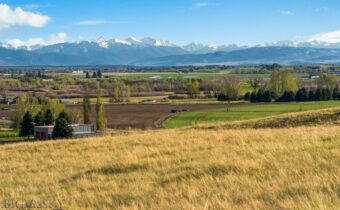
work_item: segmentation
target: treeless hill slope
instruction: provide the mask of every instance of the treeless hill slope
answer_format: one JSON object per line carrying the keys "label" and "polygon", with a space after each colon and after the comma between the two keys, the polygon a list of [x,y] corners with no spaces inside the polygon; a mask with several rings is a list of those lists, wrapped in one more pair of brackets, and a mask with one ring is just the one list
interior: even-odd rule
{"label": "treeless hill slope", "polygon": [[340,207],[340,130],[338,126],[303,127],[280,129],[207,130],[187,129],[144,131],[119,133],[112,136],[93,139],[54,141],[0,146],[0,189],[1,201],[7,199],[42,202],[50,201],[56,209],[61,204],[64,209],[233,209],[336,209]]}

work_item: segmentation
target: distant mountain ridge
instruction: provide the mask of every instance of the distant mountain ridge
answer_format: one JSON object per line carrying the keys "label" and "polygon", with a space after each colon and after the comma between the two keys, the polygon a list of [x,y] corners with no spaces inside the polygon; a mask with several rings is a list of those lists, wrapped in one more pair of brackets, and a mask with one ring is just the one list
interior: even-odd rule
{"label": "distant mountain ridge", "polygon": [[114,39],[108,40],[102,37],[94,41],[84,41],[76,43],[62,43],[45,46],[23,46],[15,48],[7,44],[0,44],[0,61],[0,65],[126,65],[159,66],[192,65],[221,64],[237,65],[270,63],[295,64],[326,63],[340,63],[340,43],[327,43],[314,41],[306,42],[289,41],[273,42],[263,44],[252,47],[233,45],[206,45],[198,43],[192,43],[184,46],[180,46],[168,41],[150,38],[145,38],[141,39],[132,37],[123,40],[119,39]]}
{"label": "distant mountain ridge", "polygon": [[209,65],[213,64],[236,65],[244,65],[276,63],[285,64],[308,64],[329,63],[340,64],[340,49],[309,48],[297,47],[254,47],[245,49],[228,52],[219,52],[204,54],[194,54],[178,55],[154,58],[142,60],[134,63],[134,65],[145,66],[164,66],[193,65]]}

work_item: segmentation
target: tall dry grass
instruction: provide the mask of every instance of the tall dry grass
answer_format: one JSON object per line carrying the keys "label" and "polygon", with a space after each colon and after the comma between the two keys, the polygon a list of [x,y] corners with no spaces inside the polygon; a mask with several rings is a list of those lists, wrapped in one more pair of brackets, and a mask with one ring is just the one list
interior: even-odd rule
{"label": "tall dry grass", "polygon": [[340,129],[336,126],[317,126],[280,129],[206,130],[188,129],[130,132],[117,134],[113,136],[94,139],[34,143],[0,146],[0,200],[12,198],[13,199],[41,201],[59,199],[65,209],[340,209]]}

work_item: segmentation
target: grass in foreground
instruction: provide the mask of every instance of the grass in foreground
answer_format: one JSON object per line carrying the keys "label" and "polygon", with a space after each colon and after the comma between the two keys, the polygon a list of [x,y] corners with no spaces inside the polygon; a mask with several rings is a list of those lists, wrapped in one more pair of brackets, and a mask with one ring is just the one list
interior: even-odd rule
{"label": "grass in foreground", "polygon": [[184,129],[121,133],[115,136],[94,139],[31,143],[0,146],[0,193],[3,199],[46,201],[60,200],[64,209],[237,209],[338,209],[340,205],[339,187],[340,183],[340,128],[335,126],[324,127],[320,126],[283,129],[206,130]]}
{"label": "grass in foreground", "polygon": [[236,121],[253,119],[260,118],[282,114],[286,113],[304,111],[320,109],[336,107],[340,107],[340,101],[327,101],[325,102],[315,102],[293,103],[286,103],[280,104],[276,103],[266,104],[251,105],[247,106],[234,107],[227,113],[227,108],[223,109],[218,109],[199,111],[178,114],[170,118],[163,123],[164,128],[174,128],[181,127],[190,126],[202,123],[224,122],[231,121]]}

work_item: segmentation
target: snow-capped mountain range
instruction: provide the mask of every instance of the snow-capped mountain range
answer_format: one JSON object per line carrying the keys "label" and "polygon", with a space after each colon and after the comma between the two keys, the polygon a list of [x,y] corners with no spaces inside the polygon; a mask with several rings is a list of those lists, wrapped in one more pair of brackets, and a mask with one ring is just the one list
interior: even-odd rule
{"label": "snow-capped mountain range", "polygon": [[[140,39],[141,38],[131,37],[124,39],[112,38],[114,39],[106,39],[103,37],[99,37],[98,39],[91,41],[81,41],[83,42],[96,43],[99,47],[106,48],[113,47],[119,45],[133,46],[148,47],[152,46],[155,47],[175,47],[180,48],[190,53],[199,53],[197,54],[215,52],[219,51],[228,52],[235,50],[244,49],[254,47],[299,47],[322,48],[340,48],[340,43],[332,43],[317,41],[292,41],[288,40],[282,41],[268,42],[252,46],[242,46],[234,44],[224,45],[209,44],[205,44],[194,42],[182,46],[166,40],[157,39],[148,37]],[[9,49],[16,49],[31,50],[33,51],[47,46],[49,45],[32,45],[28,46],[23,44],[21,45],[16,45],[6,42],[8,43],[0,43],[0,46]]]}
{"label": "snow-capped mountain range", "polygon": [[172,42],[148,37],[140,39],[135,37],[123,39],[106,39],[102,37],[92,41],[70,42],[65,42],[49,45],[43,45],[33,44],[29,46],[18,42],[0,44],[0,65],[151,65],[181,65],[223,64],[245,64],[280,62],[287,64],[292,63],[340,63],[340,43],[331,43],[316,41],[288,41],[270,42],[254,46],[224,45],[193,43],[184,46],[178,45]]}

